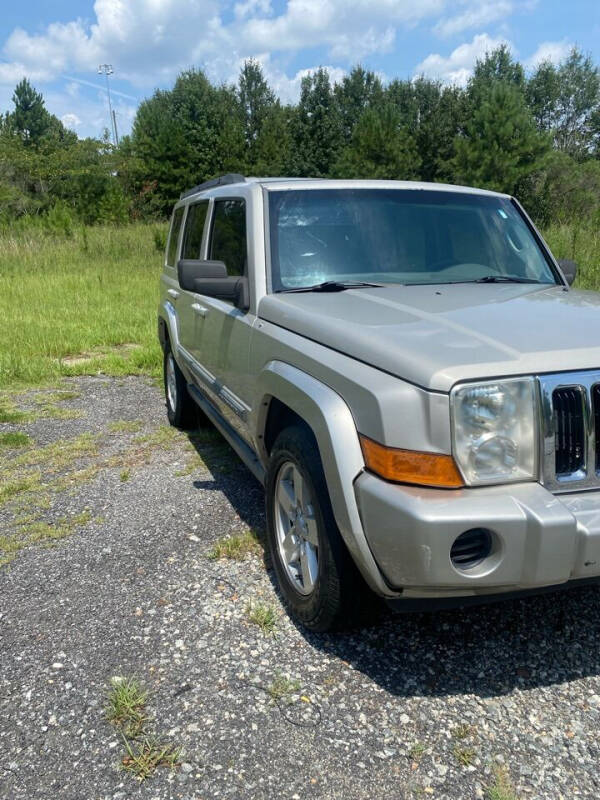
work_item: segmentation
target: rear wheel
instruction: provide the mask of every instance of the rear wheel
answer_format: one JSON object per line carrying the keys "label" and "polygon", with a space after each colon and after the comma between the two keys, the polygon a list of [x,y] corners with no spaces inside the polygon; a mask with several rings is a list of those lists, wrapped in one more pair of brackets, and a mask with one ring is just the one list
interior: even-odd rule
{"label": "rear wheel", "polygon": [[163,371],[164,383],[167,414],[170,424],[177,428],[188,429],[196,427],[198,423],[198,414],[199,410],[187,391],[187,384],[184,376],[176,362],[169,343],[168,342],[164,350]]}
{"label": "rear wheel", "polygon": [[367,609],[372,609],[374,598],[365,585],[343,542],[333,514],[317,444],[309,427],[299,424],[285,429],[278,436],[272,448],[266,483],[267,540],[272,563],[282,595],[292,616],[309,629],[323,631],[342,628],[358,621]]}

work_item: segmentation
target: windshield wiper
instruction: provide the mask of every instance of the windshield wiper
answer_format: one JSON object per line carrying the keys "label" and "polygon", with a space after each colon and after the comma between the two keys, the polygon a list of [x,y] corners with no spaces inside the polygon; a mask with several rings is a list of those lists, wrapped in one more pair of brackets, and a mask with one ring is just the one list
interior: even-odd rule
{"label": "windshield wiper", "polygon": [[339,292],[347,289],[360,288],[375,288],[382,287],[384,284],[358,281],[354,282],[350,281],[326,281],[321,283],[309,286],[278,290],[277,293],[323,292]]}
{"label": "windshield wiper", "polygon": [[541,282],[537,280],[528,278],[514,276],[498,275],[489,275],[469,281],[464,282],[482,283],[519,283],[536,284]]}

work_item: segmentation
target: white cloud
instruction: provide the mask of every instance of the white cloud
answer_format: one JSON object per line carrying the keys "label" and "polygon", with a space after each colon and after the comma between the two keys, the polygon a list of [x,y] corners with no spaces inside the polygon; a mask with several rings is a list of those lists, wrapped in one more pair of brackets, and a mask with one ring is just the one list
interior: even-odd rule
{"label": "white cloud", "polygon": [[242,30],[244,44],[248,47],[269,51],[296,50],[307,47],[327,46],[333,58],[361,58],[368,54],[389,48],[394,40],[397,26],[409,27],[442,11],[446,0],[357,0],[289,0],[283,13],[275,17],[249,20]]}
{"label": "white cloud", "polygon": [[[283,0],[283,6],[270,0],[94,0],[92,22],[81,19],[52,24],[33,33],[17,27],[0,46],[0,99],[9,98],[16,83],[25,75],[44,92],[49,109],[60,117],[75,113],[81,121],[77,131],[97,135],[108,122],[104,89],[95,74],[99,63],[111,63],[116,71],[111,85],[121,128],[127,129],[135,111],[136,98],[121,91],[117,81],[126,81],[142,96],[157,86],[170,85],[179,71],[194,66],[202,67],[213,81],[235,81],[245,58],[258,57],[274,90],[287,103],[298,99],[302,77],[313,69],[285,69],[302,52],[302,64],[313,64],[323,57],[334,81],[342,79],[346,66],[393,49],[402,34],[408,36],[417,25],[426,26],[442,37],[456,36],[466,30],[504,21],[510,14],[530,9],[537,0]],[[476,59],[503,42],[496,30],[479,34],[447,55],[433,52],[418,65],[415,72],[463,85],[468,79]],[[544,58],[560,60],[568,48],[567,42],[545,42],[528,61],[530,67]],[[98,90],[93,99],[83,89],[77,93],[77,85]],[[65,81],[64,88],[58,91],[56,81]]]}
{"label": "white cloud", "polygon": [[472,73],[476,61],[503,44],[511,44],[502,38],[494,38],[485,33],[475,35],[471,43],[464,43],[459,46],[447,57],[437,54],[431,54],[416,67],[415,74],[441,80],[445,82],[464,86]]}
{"label": "white cloud", "polygon": [[463,10],[452,16],[446,17],[437,22],[433,29],[436,34],[442,37],[449,37],[459,34],[468,29],[479,28],[490,23],[505,19],[513,12],[513,0],[462,0],[460,6]]}
{"label": "white cloud", "polygon": [[[302,78],[315,72],[319,67],[313,67],[300,70],[290,79],[284,72],[277,70],[266,70],[265,72],[271,85],[276,93],[284,103],[295,103],[299,100]],[[346,74],[345,70],[341,68],[330,66],[323,66],[329,73],[331,84],[340,83]]]}
{"label": "white cloud", "polygon": [[271,13],[272,11],[270,0],[244,0],[244,2],[239,2],[234,5],[234,14],[237,19],[243,19],[258,14],[267,15]]}
{"label": "white cloud", "polygon": [[539,45],[534,54],[525,61],[525,66],[531,69],[533,69],[543,62],[548,61],[556,65],[567,58],[574,44],[565,40],[558,42],[545,42]]}
{"label": "white cloud", "polygon": [[288,0],[282,12],[275,15],[270,0],[237,0],[233,6],[233,18],[229,17],[231,7],[228,0],[94,0],[95,21],[90,25],[80,19],[64,23],[52,23],[39,33],[32,34],[20,28],[14,29],[2,47],[4,63],[0,63],[0,83],[14,84],[16,78],[25,75],[36,82],[50,82],[64,73],[92,73],[100,62],[112,63],[117,76],[145,89],[172,80],[178,72],[194,64],[211,64],[213,73],[218,66],[221,80],[227,77],[232,65],[240,59],[262,52],[293,53],[305,48],[326,47],[332,60],[355,61],[372,54],[391,50],[398,27],[408,28],[442,13],[447,0]]}
{"label": "white cloud", "polygon": [[69,128],[74,130],[81,125],[81,119],[73,112],[64,114],[61,118],[61,121],[65,127]]}

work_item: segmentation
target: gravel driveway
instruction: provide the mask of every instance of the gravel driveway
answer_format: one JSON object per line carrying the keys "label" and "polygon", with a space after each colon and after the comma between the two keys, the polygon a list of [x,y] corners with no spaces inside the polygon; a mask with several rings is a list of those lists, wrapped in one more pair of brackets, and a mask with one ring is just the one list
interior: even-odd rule
{"label": "gravel driveway", "polygon": [[[294,627],[283,611],[260,552],[238,560],[210,558],[215,544],[225,536],[263,527],[263,498],[260,486],[217,438],[204,435],[194,442],[166,429],[161,392],[142,378],[95,378],[74,379],[62,386],[72,392],[43,405],[34,392],[11,398],[16,408],[31,412],[25,421],[0,426],[3,431],[26,431],[34,441],[28,463],[18,450],[0,452],[1,469],[38,469],[36,489],[16,494],[0,512],[0,535],[31,535],[31,542],[0,570],[0,797],[75,800],[142,798],[387,798],[546,798],[599,797],[600,609],[598,589],[589,588],[459,612],[387,616],[374,628],[336,636],[308,634]],[[150,691],[148,709],[156,735],[183,748],[177,769],[160,768],[142,784],[121,768],[124,741],[104,717],[107,687],[114,676],[136,676]],[[250,620],[249,607],[272,607],[276,626],[272,633]],[[59,539],[39,533],[60,529]],[[69,449],[74,439],[87,445]]]}

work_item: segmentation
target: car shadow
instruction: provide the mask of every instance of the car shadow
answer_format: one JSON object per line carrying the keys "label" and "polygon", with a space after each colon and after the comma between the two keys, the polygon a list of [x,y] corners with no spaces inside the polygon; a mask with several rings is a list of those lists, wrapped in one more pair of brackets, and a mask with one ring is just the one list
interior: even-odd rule
{"label": "car shadow", "polygon": [[[403,697],[470,694],[490,698],[507,694],[517,688],[523,691],[600,674],[600,586],[582,586],[558,592],[507,600],[463,609],[423,612],[394,613],[384,610],[377,622],[369,627],[333,634],[316,634],[298,626],[298,630],[312,647],[347,663],[391,694]],[[247,525],[258,533],[264,546],[264,495],[262,487],[222,439],[189,434],[190,440],[212,475],[212,479],[193,482],[196,488],[221,491]],[[279,593],[272,570],[265,554],[265,566],[275,590]]]}
{"label": "car shadow", "polygon": [[600,592],[597,586],[586,586],[565,591],[504,601],[477,607],[421,613],[417,612],[386,614],[378,626],[335,635],[322,635],[303,632],[305,637],[314,647],[341,658],[392,694],[405,697],[471,694],[488,698],[508,694],[514,689],[526,690],[600,674]]}
{"label": "car shadow", "polygon": [[263,488],[219,433],[213,428],[201,429],[187,432],[188,438],[199,457],[211,474],[211,478],[192,481],[194,488],[209,491],[221,491],[240,517],[248,527],[256,531],[261,542],[263,541],[264,521],[264,495]]}

